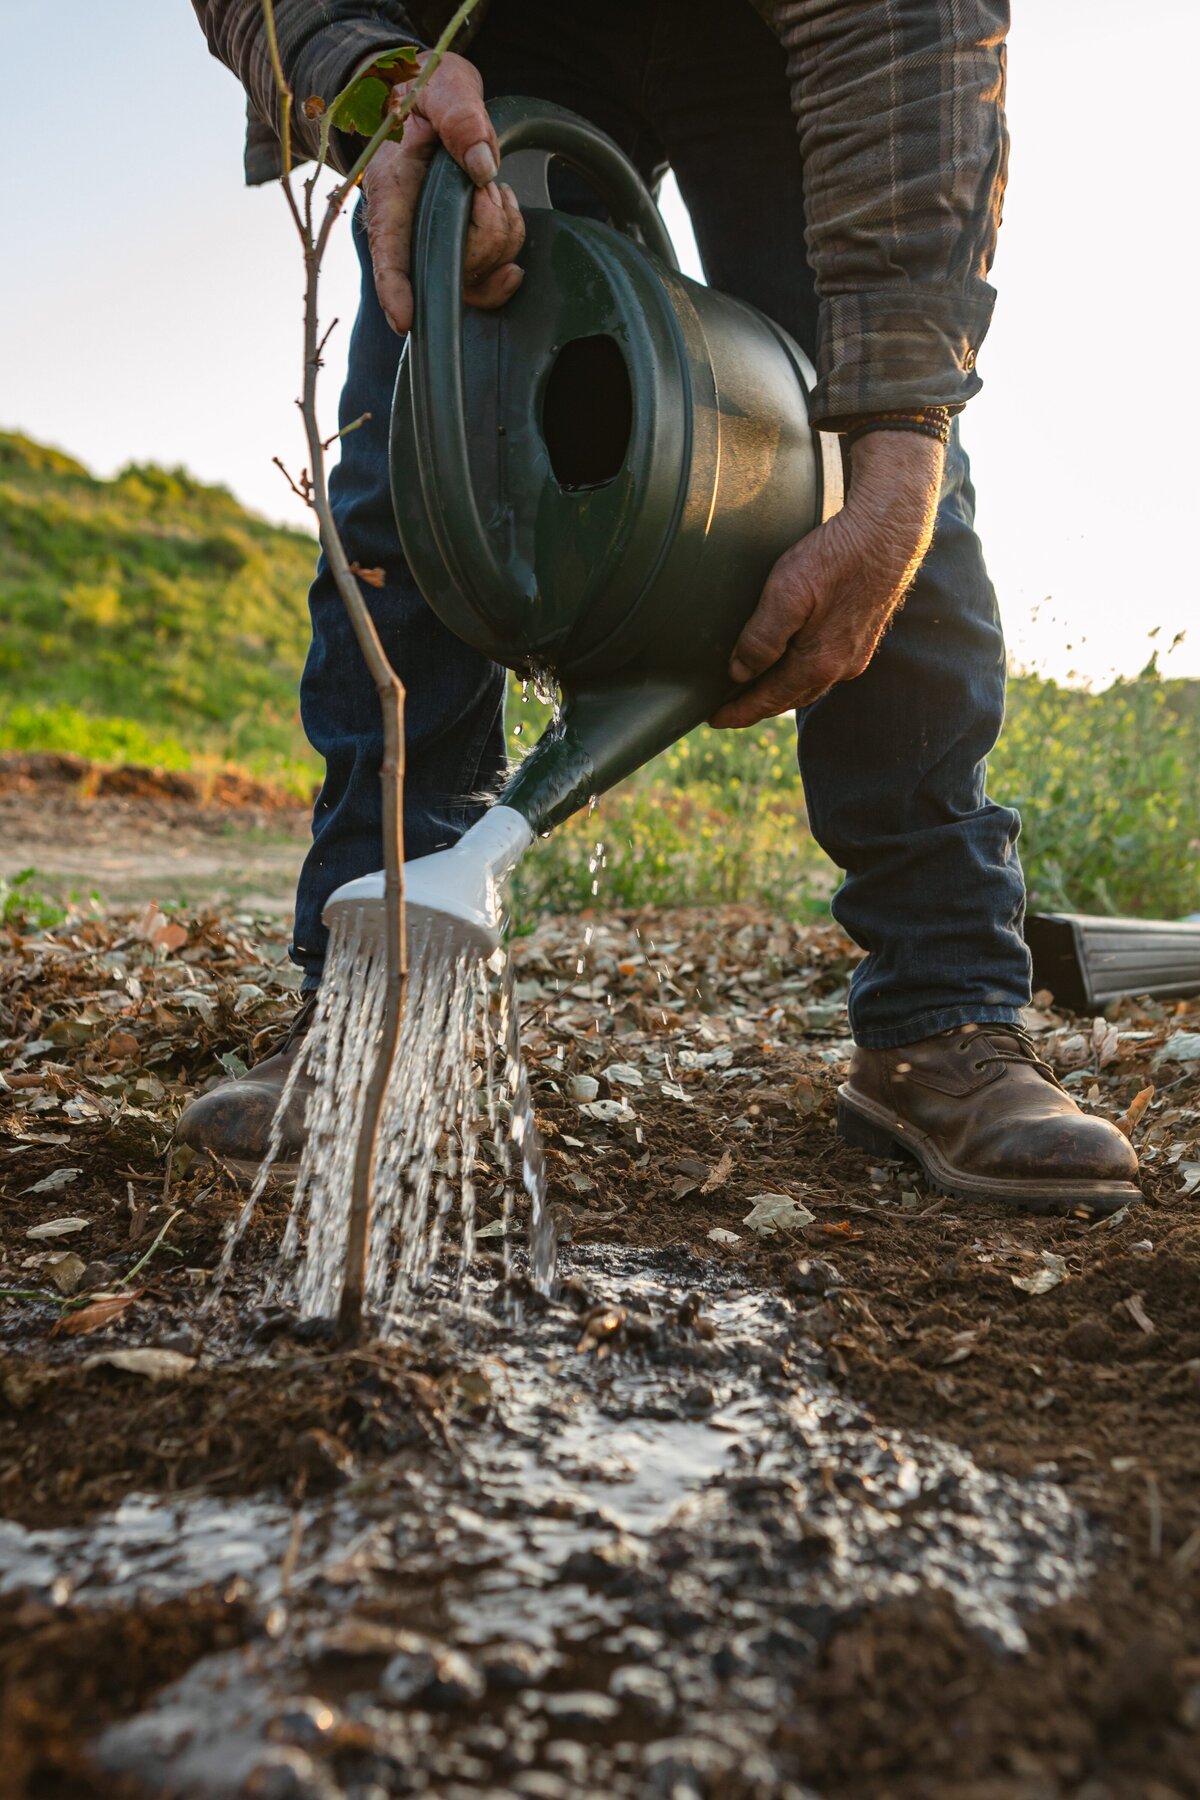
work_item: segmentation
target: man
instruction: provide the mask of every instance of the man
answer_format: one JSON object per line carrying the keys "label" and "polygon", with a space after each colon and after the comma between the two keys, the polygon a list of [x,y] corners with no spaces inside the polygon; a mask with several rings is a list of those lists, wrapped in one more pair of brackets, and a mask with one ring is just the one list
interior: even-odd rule
{"label": "man", "polygon": [[[411,323],[410,232],[424,171],[440,141],[476,183],[465,297],[478,307],[502,307],[520,284],[521,211],[497,180],[497,147],[484,102],[510,92],[546,98],[586,115],[618,141],[651,185],[674,168],[712,284],[773,316],[816,362],[813,423],[844,435],[850,477],[845,509],[781,558],[732,656],[731,676],[744,686],[713,723],[741,728],[794,707],[811,831],[846,875],[833,912],[866,954],[851,983],[850,1017],[856,1048],[838,1111],[842,1135],[880,1154],[907,1147],[942,1188],[1026,1209],[1110,1211],[1137,1196],[1135,1155],[1113,1126],[1080,1113],[1019,1029],[1030,986],[1015,813],[985,797],[985,761],[1002,723],[1005,659],[995,600],[973,528],[974,495],[953,419],[980,386],[974,362],[994,304],[987,282],[1008,156],[1003,106],[1006,0],[482,0],[471,29],[428,81],[399,145],[386,145],[367,172],[354,230],[365,277],[342,402],[342,423],[369,411],[372,421],[346,438],[333,480],[334,508],[351,557],[388,575],[367,598],[409,694],[405,833],[410,857],[451,843],[477,812],[465,797],[491,788],[503,764],[503,672],[453,638],[425,606],[402,561],[388,493],[385,422],[403,334]],[[310,596],[314,637],[301,688],[304,726],[327,767],[298,893],[293,955],[315,989],[326,949],[320,909],[335,886],[380,865],[378,706],[338,596],[322,564]],[[294,94],[327,101],[400,44],[430,45],[452,14],[451,0],[276,0],[280,53]],[[250,95],[249,180],[278,175],[277,104],[259,0],[192,0],[214,52],[239,74]],[[254,1162],[297,1044],[294,1039],[248,1076],[193,1101],[179,1127],[185,1140]],[[314,128],[296,108],[292,132],[310,155]],[[567,182],[557,201],[586,210],[590,196]],[[335,137],[334,158],[346,167],[356,140]],[[288,1127],[293,1149],[304,1126],[299,1102]]]}

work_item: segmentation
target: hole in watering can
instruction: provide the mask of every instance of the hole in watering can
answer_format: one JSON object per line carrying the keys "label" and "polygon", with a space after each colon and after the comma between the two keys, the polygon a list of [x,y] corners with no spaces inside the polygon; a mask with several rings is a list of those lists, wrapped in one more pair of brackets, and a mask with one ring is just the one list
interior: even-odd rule
{"label": "hole in watering can", "polygon": [[562,347],[547,379],[542,402],[542,433],[555,477],[564,490],[597,488],[613,480],[623,465],[632,429],[632,391],[625,360],[615,340],[605,334],[574,339]]}

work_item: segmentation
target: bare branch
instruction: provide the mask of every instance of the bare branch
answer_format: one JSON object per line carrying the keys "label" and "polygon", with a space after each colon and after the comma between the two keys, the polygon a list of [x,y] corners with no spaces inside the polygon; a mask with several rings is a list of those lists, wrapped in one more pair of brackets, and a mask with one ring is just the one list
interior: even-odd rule
{"label": "bare branch", "polygon": [[307,505],[312,506],[311,484],[306,471],[302,471],[301,476],[302,485],[298,485],[282,461],[278,456],[273,456],[272,463],[279,468],[293,493]]}
{"label": "bare branch", "polygon": [[319,333],[317,293],[321,264],[335,221],[379,146],[393,134],[478,0],[463,0],[396,112],[388,113],[347,174],[327,197],[319,226],[315,214],[316,189],[329,149],[332,107],[321,116],[319,157],[314,173],[303,182],[303,202],[298,202],[291,186],[291,94],[283,71],[275,30],[273,0],[262,0],[273,70],[281,104],[282,184],[302,246],[305,274],[303,392],[299,401],[312,469],[294,480],[278,457],[273,459],[298,497],[315,510],[326,563],[343,602],[380,699],[385,749],[381,766],[386,938],[386,991],[380,1038],[364,1098],[352,1183],[344,1276],[337,1321],[343,1338],[361,1334],[377,1143],[385,1098],[401,1030],[407,971],[403,868],[404,688],[390,663],[368,609],[359,581],[375,586],[381,572],[351,565],[332,513],[324,457],[335,441],[366,422],[367,414],[325,439],[318,426],[317,386],[322,354],[333,326]]}
{"label": "bare branch", "polygon": [[372,415],[370,412],[365,412],[356,419],[339,430],[323,441],[322,449],[326,451],[341,438],[357,430],[371,419]]}
{"label": "bare branch", "polygon": [[268,47],[275,82],[280,102],[280,132],[283,179],[285,186],[291,173],[291,111],[294,97],[285,76],[279,51],[274,12],[274,0],[262,0]]}

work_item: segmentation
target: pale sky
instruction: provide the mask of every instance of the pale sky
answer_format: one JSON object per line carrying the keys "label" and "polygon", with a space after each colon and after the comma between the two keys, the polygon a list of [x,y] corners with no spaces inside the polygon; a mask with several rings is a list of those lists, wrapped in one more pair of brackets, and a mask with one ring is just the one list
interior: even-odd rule
{"label": "pale sky", "polygon": [[[1192,323],[1200,263],[1195,226],[1195,72],[1200,63],[1200,4],[1191,0],[1018,0],[1010,48],[1011,182],[994,274],[1000,302],[978,365],[986,386],[962,422],[979,490],[979,523],[1015,658],[1062,677],[1074,671],[1096,682],[1140,668],[1153,647],[1194,626],[1165,668],[1200,676],[1196,564],[1191,548],[1199,470],[1200,384]],[[55,0],[55,5],[0,0],[6,81],[0,147],[5,174],[5,278],[0,284],[0,424],[60,445],[106,476],[130,459],[184,464],[271,518],[309,522],[270,460],[302,461],[297,412],[301,269],[281,194],[241,186],[242,94],[234,78],[210,57],[187,0]],[[357,286],[345,223],[325,274],[323,314],[343,320],[327,354],[325,417],[332,421]],[[679,197],[667,196],[668,218],[685,261],[698,274]]]}

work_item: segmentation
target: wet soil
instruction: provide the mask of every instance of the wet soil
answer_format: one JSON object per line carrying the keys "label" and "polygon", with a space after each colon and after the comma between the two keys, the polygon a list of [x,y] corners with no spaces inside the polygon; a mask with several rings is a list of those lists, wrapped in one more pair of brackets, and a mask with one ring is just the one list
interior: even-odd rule
{"label": "wet soil", "polygon": [[[148,908],[83,919],[44,937],[11,929],[2,944],[0,1504],[0,1795],[638,1795],[825,1796],[827,1800],[1171,1800],[1200,1795],[1200,1075],[1187,1053],[1197,1008],[1127,1004],[1100,1023],[1068,1019],[1043,995],[1030,1026],[1083,1105],[1127,1121],[1144,1160],[1146,1201],[1111,1222],[1024,1219],[930,1193],[912,1171],[837,1146],[832,1101],[847,1049],[843,996],[855,953],[831,926],[785,927],[748,909],[545,921],[515,948],[526,1043],[563,1247],[559,1296],[543,1302],[486,1237],[466,1294],[432,1299],[397,1339],[341,1350],[323,1325],[262,1299],[288,1207],[284,1188],[268,1192],[218,1300],[210,1279],[241,1194],[225,1171],[164,1161],[171,1122],[187,1092],[261,1055],[294,1005],[277,923],[164,917]],[[787,1194],[814,1216],[795,1231],[759,1238],[745,1216],[761,1194]],[[482,1171],[479,1224],[499,1221],[500,1171]],[[54,1239],[27,1233],[70,1217],[84,1222]]]}

